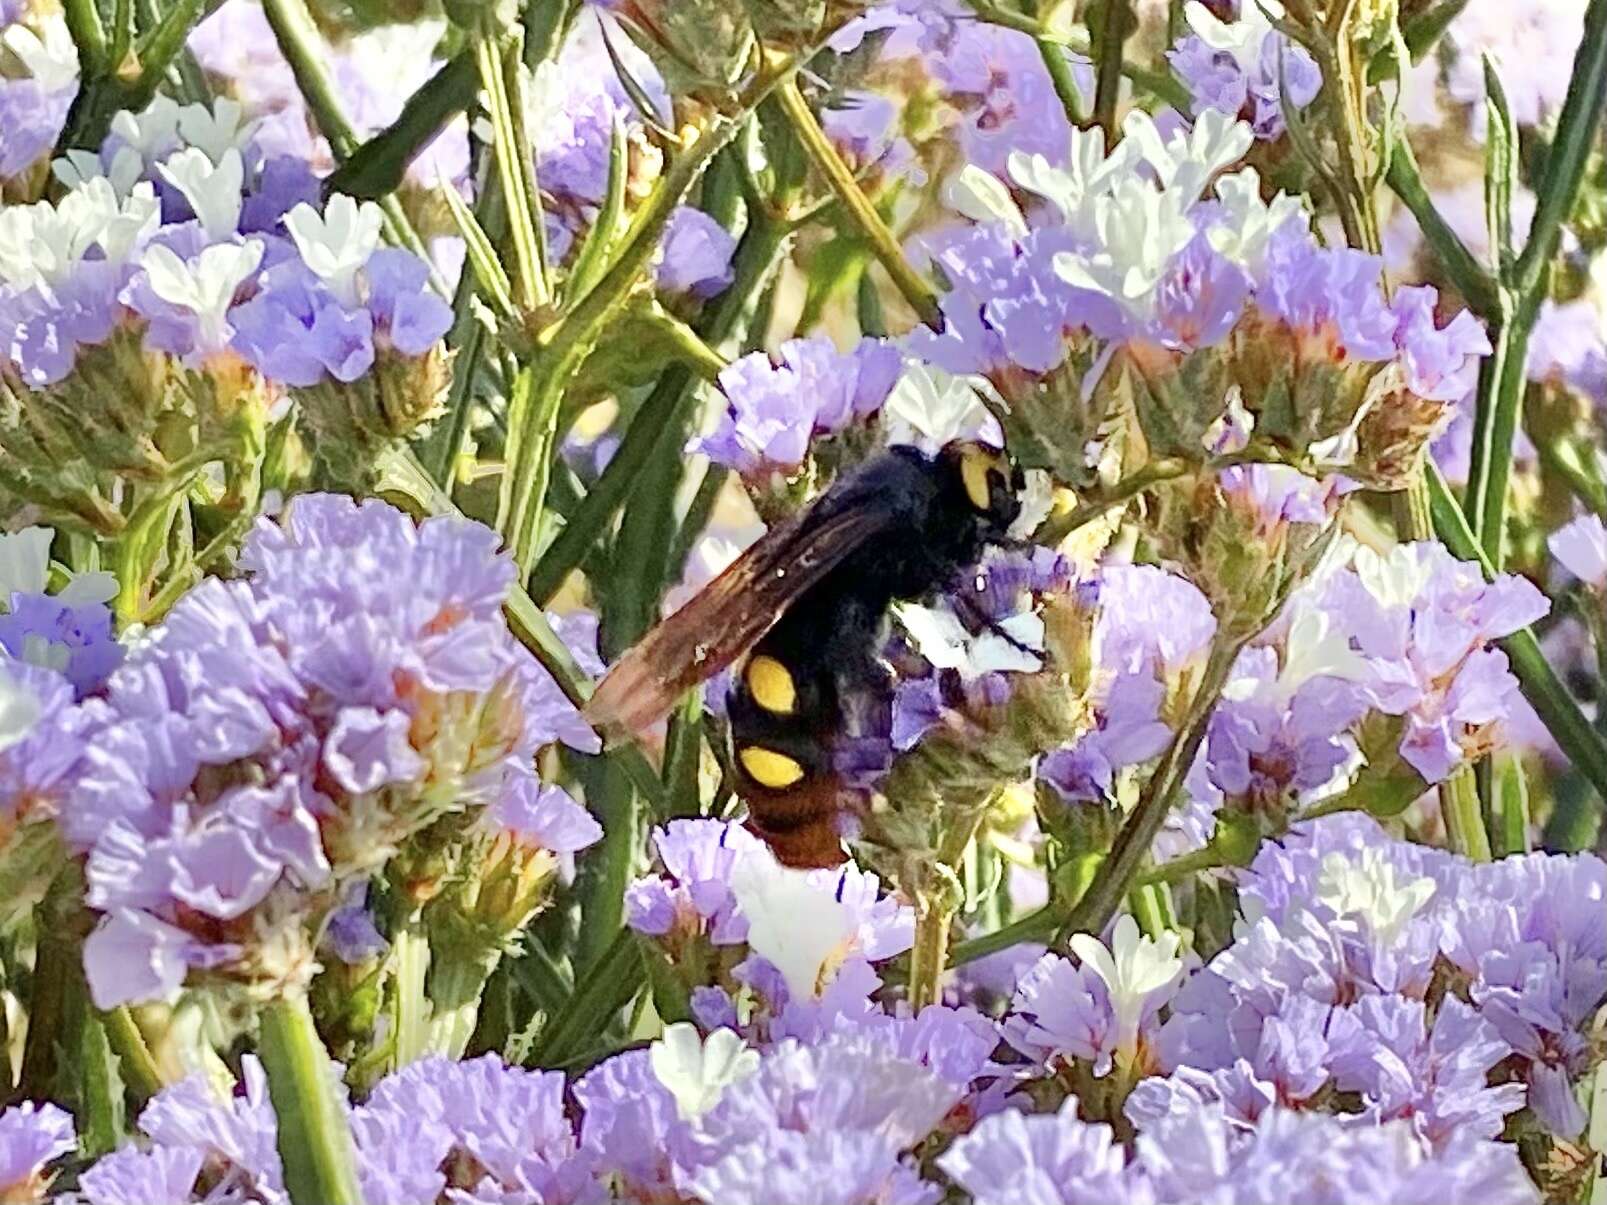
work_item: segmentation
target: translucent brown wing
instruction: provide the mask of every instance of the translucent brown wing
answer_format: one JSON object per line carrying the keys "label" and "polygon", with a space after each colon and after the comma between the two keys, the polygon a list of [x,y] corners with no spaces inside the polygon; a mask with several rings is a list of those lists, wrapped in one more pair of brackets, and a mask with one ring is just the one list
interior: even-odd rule
{"label": "translucent brown wing", "polygon": [[585,718],[596,728],[640,733],[669,711],[684,692],[733,663],[756,644],[789,605],[857,549],[892,526],[892,511],[862,494],[847,506],[818,505],[768,532],[689,601],[651,630],[614,665],[584,707]]}

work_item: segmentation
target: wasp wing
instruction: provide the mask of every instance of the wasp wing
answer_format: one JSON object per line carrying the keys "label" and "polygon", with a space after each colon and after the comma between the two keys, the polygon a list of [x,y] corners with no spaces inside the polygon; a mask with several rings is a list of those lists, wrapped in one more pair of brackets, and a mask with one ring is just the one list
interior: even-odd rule
{"label": "wasp wing", "polygon": [[866,542],[892,528],[894,512],[871,495],[856,492],[852,498],[829,498],[769,531],[688,602],[652,629],[613,666],[584,707],[584,717],[596,728],[640,733],[668,712],[683,693],[733,663],[759,641],[791,603]]}

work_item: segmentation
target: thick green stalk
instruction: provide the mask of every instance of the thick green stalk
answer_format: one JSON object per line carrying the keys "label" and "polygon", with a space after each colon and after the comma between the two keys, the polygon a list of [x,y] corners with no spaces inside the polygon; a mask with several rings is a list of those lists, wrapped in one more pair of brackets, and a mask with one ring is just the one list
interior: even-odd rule
{"label": "thick green stalk", "polygon": [[462,948],[442,948],[434,954],[428,981],[431,1009],[429,1032],[429,1049],[452,1059],[462,1058],[475,1031],[484,992],[501,959],[500,951],[464,944]]}
{"label": "thick green stalk", "polygon": [[1475,774],[1470,766],[1461,765],[1439,787],[1439,800],[1450,849],[1476,862],[1488,862],[1491,858],[1491,846],[1486,828]]}
{"label": "thick green stalk", "polygon": [[[1525,628],[1501,641],[1524,694],[1544,722],[1555,740],[1603,801],[1607,801],[1607,741],[1595,730],[1546,658],[1532,630]],[[1436,532],[1443,543],[1459,558],[1478,561],[1488,579],[1496,574],[1468,523],[1467,518],[1436,468],[1430,466],[1428,479]]]}
{"label": "thick green stalk", "polygon": [[404,1067],[426,1054],[430,1048],[430,1002],[427,989],[432,953],[423,925],[416,916],[404,923],[393,937],[391,952],[392,1019],[393,1031],[391,1050],[393,1070]]}
{"label": "thick green stalk", "polygon": [[827,180],[845,211],[857,227],[890,278],[923,323],[935,330],[942,331],[944,322],[934,286],[916,271],[905,257],[896,239],[826,135],[794,80],[788,80],[777,93],[780,107],[815,166]]}
{"label": "thick green stalk", "polygon": [[326,195],[340,192],[361,199],[379,199],[401,186],[408,165],[424,147],[434,140],[451,120],[473,102],[478,79],[478,69],[473,48],[463,50],[445,64],[406,101],[399,116],[390,126],[364,141],[324,183]]}
{"label": "thick green stalk", "polygon": [[1016,945],[1028,942],[1047,942],[1066,920],[1068,913],[1064,907],[1052,902],[1047,905],[996,930],[958,943],[949,957],[950,965],[956,967],[975,961]]}
{"label": "thick green stalk", "polygon": [[266,1006],[261,1015],[261,1043],[259,1049],[277,1122],[277,1144],[284,1170],[284,1180],[292,1205],[363,1205],[357,1176],[355,1151],[342,1103],[335,1093],[337,1077],[318,1035],[304,992],[293,991]]}

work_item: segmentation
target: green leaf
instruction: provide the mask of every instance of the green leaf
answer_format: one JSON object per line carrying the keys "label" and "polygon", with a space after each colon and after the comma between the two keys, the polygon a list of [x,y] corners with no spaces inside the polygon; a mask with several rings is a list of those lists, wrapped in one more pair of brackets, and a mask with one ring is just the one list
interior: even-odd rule
{"label": "green leaf", "polygon": [[344,193],[358,199],[378,199],[401,187],[408,164],[439,135],[450,121],[474,103],[478,76],[473,50],[464,50],[441,67],[422,87],[408,98],[395,122],[361,144],[324,183],[325,195]]}
{"label": "green leaf", "polygon": [[517,313],[512,296],[512,283],[497,257],[490,239],[455,187],[449,184],[440,190],[447,207],[465,242],[467,259],[480,286],[491,300],[500,318],[517,322]]}
{"label": "green leaf", "polygon": [[86,1155],[94,1156],[109,1152],[121,1144],[124,1136],[124,1087],[119,1068],[119,1060],[113,1052],[101,1019],[91,1010],[87,1010],[81,1029],[76,1064],[79,1108],[78,1123],[81,1147]]}

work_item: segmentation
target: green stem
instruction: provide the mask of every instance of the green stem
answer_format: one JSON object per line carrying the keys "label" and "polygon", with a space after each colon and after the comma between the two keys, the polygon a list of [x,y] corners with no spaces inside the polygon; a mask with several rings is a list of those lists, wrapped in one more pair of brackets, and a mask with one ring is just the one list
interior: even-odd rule
{"label": "green stem", "polygon": [[670,346],[676,359],[687,365],[704,381],[714,382],[729,363],[728,359],[712,348],[689,325],[655,302],[643,306],[638,312]]}
{"label": "green stem", "polygon": [[267,1005],[261,1015],[261,1057],[277,1122],[277,1144],[284,1170],[284,1180],[292,1205],[362,1205],[354,1148],[343,1106],[335,1093],[336,1074],[317,1033],[304,992],[293,991]]}
{"label": "green stem", "polygon": [[1104,130],[1107,148],[1115,145],[1118,134],[1116,117],[1123,71],[1123,50],[1126,40],[1136,25],[1130,9],[1130,0],[1104,0],[1103,15],[1099,39],[1094,120]]}
{"label": "green stem", "polygon": [[429,1050],[452,1059],[461,1059],[474,1035],[485,988],[501,959],[501,953],[495,949],[472,948],[466,944],[462,949],[442,949],[434,959],[428,979],[431,1010],[429,1029]]}
{"label": "green stem", "polygon": [[927,881],[917,897],[915,932],[910,961],[909,1000],[915,1011],[942,1001],[942,977],[947,966],[949,939],[953,919],[963,899],[963,892],[955,872],[994,799],[990,797],[952,818],[930,865],[923,869]]}
{"label": "green stem", "polygon": [[[564,527],[553,540],[528,578],[529,595],[543,602],[552,596],[583,558],[642,480],[645,468],[662,454],[661,444],[674,439],[695,396],[691,374],[677,365],[667,370],[631,422],[613,458]],[[744,330],[777,265],[790,234],[784,224],[763,215],[754,216],[750,207],[750,225],[740,244],[734,264],[735,281],[720,300],[703,336],[722,355],[739,332]]]}
{"label": "green stem", "polygon": [[111,1047],[119,1058],[121,1072],[137,1098],[142,1101],[147,1100],[161,1090],[166,1084],[146,1041],[127,1005],[113,1009],[101,1016]]}
{"label": "green stem", "polygon": [[910,265],[896,239],[868,198],[818,122],[794,79],[789,79],[778,91],[779,105],[815,166],[827,180],[838,199],[895,285],[923,323],[937,331],[943,330],[944,323],[935,288]]}
{"label": "green stem", "polygon": [[1450,849],[1476,862],[1488,862],[1492,856],[1475,775],[1471,767],[1465,764],[1458,767],[1439,787],[1439,800]]}
{"label": "green stem", "polygon": [[1065,908],[1053,902],[998,929],[958,943],[950,954],[949,965],[958,967],[1026,942],[1046,942],[1063,924],[1068,915]]}
{"label": "green stem", "polygon": [[63,13],[68,30],[78,51],[81,72],[86,79],[108,74],[106,62],[108,48],[104,29],[94,0],[64,0]]}
{"label": "green stem", "polygon": [[493,132],[493,149],[502,195],[508,211],[509,232],[513,243],[520,303],[527,312],[545,304],[548,299],[544,266],[538,244],[530,190],[526,186],[526,174],[521,164],[511,102],[503,69],[503,58],[492,34],[482,32],[476,36],[475,50],[480,79],[486,95]]}
{"label": "green stem", "polygon": [[1497,281],[1477,260],[1439,212],[1422,178],[1409,141],[1402,132],[1397,136],[1386,179],[1391,187],[1415,218],[1428,244],[1433,250],[1448,278],[1474,313],[1491,323],[1502,314],[1502,303]]}
{"label": "green stem", "polygon": [[561,1066],[585,1052],[617,1014],[636,994],[646,982],[646,968],[634,933],[627,927],[618,931],[608,946],[579,980],[564,1007],[550,1020],[531,1050],[529,1064],[533,1066]]}
{"label": "green stem", "polygon": [[1543,178],[1536,191],[1539,201],[1526,246],[1516,266],[1515,283],[1522,296],[1537,294],[1545,272],[1555,257],[1560,244],[1563,224],[1572,213],[1585,175],[1593,144],[1607,111],[1607,0],[1591,0],[1584,19],[1584,34],[1575,58],[1566,97],[1557,122],[1557,132],[1546,161]]}
{"label": "green stem", "polygon": [[1118,833],[1108,856],[1101,862],[1088,888],[1074,907],[1059,936],[1060,941],[1077,932],[1100,933],[1126,897],[1160,829],[1182,789],[1186,777],[1205,738],[1208,724],[1241,646],[1239,642],[1229,641],[1214,645],[1189,709],[1189,716],[1162,757],[1134,809]]}
{"label": "green stem", "polygon": [[473,102],[478,78],[476,58],[473,49],[465,49],[437,70],[430,80],[408,98],[395,122],[359,146],[324,183],[326,194],[344,193],[358,199],[380,199],[401,186],[407,167],[422,149],[434,140],[452,119]]}
{"label": "green stem", "polygon": [[405,923],[394,936],[391,953],[391,968],[394,1007],[393,1016],[392,1067],[399,1070],[420,1058],[430,1050],[430,1002],[427,985],[431,962],[431,949],[420,920],[415,917]]}
{"label": "green stem", "polygon": [[[1607,743],[1591,724],[1544,655],[1532,630],[1525,628],[1500,641],[1524,694],[1558,743],[1603,801],[1607,801]],[[1436,468],[1429,466],[1429,487],[1436,531],[1443,543],[1460,559],[1478,561],[1488,579],[1493,579],[1496,573],[1467,523],[1467,518]]]}

